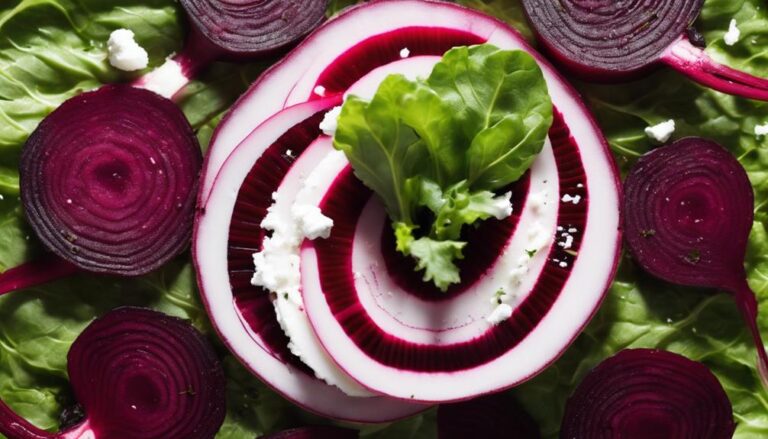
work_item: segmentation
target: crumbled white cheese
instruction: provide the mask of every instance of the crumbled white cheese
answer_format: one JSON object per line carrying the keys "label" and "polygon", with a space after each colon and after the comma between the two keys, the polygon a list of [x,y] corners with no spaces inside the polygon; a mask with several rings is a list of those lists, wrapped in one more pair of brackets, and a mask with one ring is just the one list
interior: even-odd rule
{"label": "crumbled white cheese", "polygon": [[[261,227],[272,232],[271,236],[266,237],[263,241],[262,250],[253,255],[255,270],[251,283],[256,286],[260,286],[278,294],[287,294],[290,299],[301,305],[300,290],[299,247],[304,238],[315,239],[319,237],[328,238],[333,224],[333,220],[323,215],[317,206],[302,204],[292,204],[290,218],[281,218],[276,212],[274,204],[268,208],[267,213],[261,223]],[[273,198],[277,203],[277,194],[273,192]]]}
{"label": "crumbled white cheese", "polygon": [[731,46],[736,44],[740,38],[741,34],[740,30],[737,26],[737,23],[735,19],[731,19],[728,31],[724,34],[723,39],[726,45]]}
{"label": "crumbled white cheese", "polygon": [[408,58],[410,55],[410,51],[406,46],[405,48],[401,49],[400,53],[399,51],[400,58]]}
{"label": "crumbled white cheese", "polygon": [[175,60],[169,57],[164,64],[147,74],[143,79],[143,87],[162,96],[170,98],[190,81],[184,73],[181,65]]}
{"label": "crumbled white cheese", "polygon": [[562,247],[565,250],[569,249],[572,247],[574,239],[572,235],[568,234],[565,234],[565,236],[562,236],[566,239],[564,241],[558,242],[558,246]]}
{"label": "crumbled white cheese", "polygon": [[508,192],[500,196],[493,199],[492,208],[490,212],[492,216],[499,220],[505,219],[511,215],[513,211],[513,208],[511,199],[512,193]]}
{"label": "crumbled white cheese", "polygon": [[329,238],[333,224],[333,220],[322,214],[320,208],[316,206],[307,204],[294,204],[291,208],[291,214],[301,232],[302,236],[312,240],[316,239],[320,237],[325,238]]}
{"label": "crumbled white cheese", "polygon": [[510,304],[502,303],[497,305],[491,313],[485,318],[488,323],[495,325],[500,323],[508,319],[512,314],[513,310]]}
{"label": "crumbled white cheese", "polygon": [[319,85],[314,88],[314,93],[322,97],[325,96],[326,90],[325,86]]}
{"label": "crumbled white cheese", "polygon": [[564,204],[570,202],[576,205],[581,201],[581,196],[577,194],[577,195],[564,194],[561,200]]}
{"label": "crumbled white cheese", "polygon": [[109,61],[112,66],[123,71],[133,71],[146,68],[148,64],[148,53],[134,39],[135,35],[131,30],[125,29],[119,29],[112,32],[107,42],[109,57]]}
{"label": "crumbled white cheese", "polygon": [[675,130],[675,122],[672,118],[670,120],[651,126],[645,128],[645,132],[648,137],[659,142],[665,142],[670,139]]}
{"label": "crumbled white cheese", "polygon": [[338,119],[341,113],[342,106],[336,106],[325,114],[324,117],[319,126],[323,133],[329,136],[334,136],[338,125]]}
{"label": "crumbled white cheese", "polygon": [[758,136],[764,136],[768,135],[768,121],[767,123],[760,125],[756,125],[755,128],[755,135]]}

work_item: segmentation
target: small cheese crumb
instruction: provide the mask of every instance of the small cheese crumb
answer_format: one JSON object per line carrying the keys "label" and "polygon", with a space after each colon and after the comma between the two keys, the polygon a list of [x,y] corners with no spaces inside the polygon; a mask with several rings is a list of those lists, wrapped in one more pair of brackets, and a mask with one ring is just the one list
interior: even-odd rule
{"label": "small cheese crumb", "polygon": [[665,142],[670,139],[675,130],[675,121],[671,119],[670,120],[651,126],[645,128],[645,132],[647,136],[654,140],[658,142]]}
{"label": "small cheese crumb", "polygon": [[134,71],[146,68],[148,64],[148,53],[134,39],[135,35],[131,30],[125,29],[119,29],[112,32],[107,43],[109,56],[109,61],[112,66],[123,71]]}
{"label": "small cheese crumb", "polygon": [[755,126],[755,135],[758,136],[764,136],[768,135],[768,121],[767,123],[760,125]]}
{"label": "small cheese crumb", "polygon": [[329,136],[334,136],[338,125],[338,117],[340,116],[342,107],[338,106],[332,109],[326,113],[324,117],[319,126],[323,133]]}
{"label": "small cheese crumb", "polygon": [[581,201],[581,196],[577,194],[577,195],[573,196],[569,194],[565,194],[561,199],[563,203],[567,203],[570,202],[576,205]]}
{"label": "small cheese crumb", "polygon": [[291,209],[291,213],[299,227],[303,236],[311,240],[317,239],[319,237],[328,238],[334,223],[332,219],[322,214],[320,208],[316,206],[307,204],[294,204]]}
{"label": "small cheese crumb", "polygon": [[319,85],[314,88],[314,93],[321,97],[325,96],[326,90],[325,86]]}
{"label": "small cheese crumb", "polygon": [[490,212],[496,219],[501,220],[511,216],[513,209],[511,200],[512,192],[507,192],[501,196],[494,199],[491,212]]}
{"label": "small cheese crumb", "polygon": [[405,48],[401,49],[400,53],[399,51],[400,58],[408,58],[410,55],[410,51],[406,46]]}
{"label": "small cheese crumb", "polygon": [[491,324],[498,324],[506,320],[511,316],[513,311],[512,307],[509,304],[503,303],[495,307],[493,311],[486,317],[486,321]]}
{"label": "small cheese crumb", "polygon": [[731,19],[729,25],[729,29],[723,37],[723,39],[726,45],[731,46],[735,45],[738,41],[740,37],[741,33],[739,28],[737,27],[737,23],[735,19]]}

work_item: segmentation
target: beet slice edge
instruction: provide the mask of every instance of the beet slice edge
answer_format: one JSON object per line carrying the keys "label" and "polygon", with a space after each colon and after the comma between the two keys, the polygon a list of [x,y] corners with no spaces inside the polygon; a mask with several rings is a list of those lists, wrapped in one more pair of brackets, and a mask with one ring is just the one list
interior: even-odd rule
{"label": "beet slice edge", "polygon": [[586,81],[609,82],[634,79],[662,63],[667,65],[697,82],[722,92],[753,99],[768,100],[768,78],[760,78],[717,63],[691,41],[688,31],[701,10],[704,0],[656,0],[641,2],[594,2],[590,0],[564,0],[557,2],[545,0],[523,0],[524,9],[540,42],[557,63],[574,75]]}
{"label": "beet slice edge", "polygon": [[627,244],[635,260],[649,273],[668,282],[690,286],[725,290],[732,294],[752,336],[758,353],[758,372],[764,387],[768,388],[768,359],[757,323],[757,298],[747,283],[744,262],[749,234],[752,228],[754,197],[752,187],[744,168],[724,147],[710,140],[694,137],[689,137],[659,148],[641,157],[629,173],[625,182],[624,223]]}
{"label": "beet slice edge", "polygon": [[695,437],[700,438],[723,439],[731,438],[735,428],[731,404],[721,384],[708,368],[702,364],[670,352],[650,349],[627,349],[602,362],[587,375],[567,402],[560,435],[562,439],[579,438],[610,438],[619,436],[630,438]]}
{"label": "beet slice edge", "polygon": [[218,358],[207,340],[188,322],[146,308],[122,307],[111,311],[93,321],[75,340],[68,354],[68,374],[77,399],[84,408],[86,416],[82,422],[62,432],[53,433],[42,430],[20,417],[0,400],[0,433],[19,439],[72,439],[84,437],[103,438],[123,437],[137,439],[167,437],[184,437],[198,439],[213,438],[222,424],[226,413],[225,392],[225,375]]}
{"label": "beet slice edge", "polygon": [[198,173],[202,160],[198,142],[186,118],[173,103],[151,92],[122,85],[107,85],[95,91],[84,93],[68,100],[43,120],[27,141],[20,162],[21,197],[30,224],[47,248],[70,263],[90,272],[133,276],[147,273],[159,267],[186,248],[191,233]]}

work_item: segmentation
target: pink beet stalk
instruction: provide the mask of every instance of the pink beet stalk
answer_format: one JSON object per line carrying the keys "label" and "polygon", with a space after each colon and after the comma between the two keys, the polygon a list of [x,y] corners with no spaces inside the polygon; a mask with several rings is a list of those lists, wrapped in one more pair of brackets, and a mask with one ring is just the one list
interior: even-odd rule
{"label": "pink beet stalk", "polygon": [[82,271],[74,265],[53,255],[49,255],[33,261],[14,267],[0,274],[0,295],[14,291],[32,287],[50,282],[73,275]]}
{"label": "pink beet stalk", "polygon": [[768,101],[768,79],[756,77],[720,64],[707,55],[703,49],[696,47],[685,37],[681,37],[678,42],[672,45],[663,55],[661,61],[703,85],[722,92],[752,99]]}

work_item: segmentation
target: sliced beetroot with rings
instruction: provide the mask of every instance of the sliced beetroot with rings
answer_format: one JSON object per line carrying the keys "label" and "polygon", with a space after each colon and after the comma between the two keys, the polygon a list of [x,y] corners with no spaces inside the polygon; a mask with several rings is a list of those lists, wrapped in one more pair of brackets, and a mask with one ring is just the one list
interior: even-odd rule
{"label": "sliced beetroot with rings", "polygon": [[721,384],[708,368],[700,363],[667,351],[644,349],[630,349],[622,351],[601,363],[588,374],[567,402],[560,434],[560,439],[611,439],[615,438],[638,439],[685,438],[731,439],[735,428],[731,404]]}
{"label": "sliced beetroot with rings", "polygon": [[768,389],[768,361],[757,322],[757,304],[755,296],[747,283],[744,262],[749,234],[753,223],[754,198],[751,184],[743,167],[725,148],[710,140],[691,137],[657,149],[640,158],[625,180],[624,214],[625,236],[630,252],[641,267],[654,276],[676,284],[725,290],[732,294],[753,337],[758,354],[758,372],[763,383]]}
{"label": "sliced beetroot with rings", "polygon": [[202,160],[198,141],[182,112],[171,102],[149,91],[122,85],[111,85],[71,98],[48,116],[30,136],[22,153],[20,165],[21,196],[29,222],[46,247],[57,255],[84,270],[99,273],[134,276],[154,270],[185,249],[191,235],[198,175]]}
{"label": "sliced beetroot with rings", "polygon": [[221,50],[227,56],[237,58],[246,58],[274,52],[291,45],[306,35],[324,20],[328,0],[241,0],[237,1],[217,0],[181,0],[182,5],[188,14],[189,18],[203,38]]}
{"label": "sliced beetroot with rings", "polygon": [[81,422],[61,432],[53,433],[41,430],[19,416],[0,400],[0,433],[15,439],[78,439],[87,437],[97,439],[158,439],[171,438],[212,439],[222,425],[226,412],[225,391],[226,379],[219,360],[208,341],[188,322],[146,308],[124,307],[111,311],[92,322],[76,339],[69,351],[67,370],[75,395],[86,416]]}
{"label": "sliced beetroot with rings", "polygon": [[522,0],[525,11],[542,45],[557,62],[575,76],[588,81],[605,82],[632,79],[647,72],[660,63],[666,64],[702,84],[722,92],[759,100],[768,100],[768,79],[756,77],[720,64],[710,58],[700,46],[700,35],[689,30],[702,8],[703,0],[656,0],[632,2],[581,0]]}

